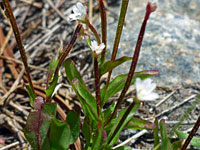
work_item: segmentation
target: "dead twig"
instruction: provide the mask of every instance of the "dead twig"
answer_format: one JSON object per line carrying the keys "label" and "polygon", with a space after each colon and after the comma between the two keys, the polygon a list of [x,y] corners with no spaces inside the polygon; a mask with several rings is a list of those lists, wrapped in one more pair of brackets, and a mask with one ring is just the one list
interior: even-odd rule
{"label": "dead twig", "polygon": [[11,93],[14,92],[21,79],[23,75],[25,70],[24,67],[23,68],[19,75],[12,86],[6,94],[1,98],[0,99],[0,105],[3,105],[4,101],[8,98]]}

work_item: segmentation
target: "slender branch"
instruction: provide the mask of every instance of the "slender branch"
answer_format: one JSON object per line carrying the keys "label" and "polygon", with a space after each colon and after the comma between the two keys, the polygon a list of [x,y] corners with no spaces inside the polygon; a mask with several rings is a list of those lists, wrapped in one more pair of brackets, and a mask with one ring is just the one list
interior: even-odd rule
{"label": "slender branch", "polygon": [[137,41],[135,49],[134,54],[131,65],[126,82],[124,87],[117,101],[117,103],[114,110],[109,119],[105,125],[106,126],[112,119],[116,114],[117,110],[120,106],[122,101],[124,98],[127,91],[129,87],[134,74],[138,59],[139,58],[140,50],[142,43],[144,35],[147,22],[151,13],[156,10],[155,5],[153,8],[149,2],[146,7],[146,12],[144,20],[141,27],[139,35]]}
{"label": "slender branch", "polygon": [[7,15],[11,23],[14,33],[17,44],[20,52],[23,64],[24,64],[25,70],[28,80],[30,86],[33,91],[33,92],[35,96],[35,93],[32,82],[31,77],[29,71],[28,62],[27,64],[27,59],[23,44],[22,43],[21,37],[20,34],[18,27],[16,23],[16,21],[12,12],[11,7],[9,3],[9,0],[3,0],[3,3],[5,7]]}
{"label": "slender branch", "polygon": [[86,24],[90,29],[93,33],[97,41],[98,45],[102,44],[101,43],[100,37],[99,36],[96,30],[93,25],[89,22],[88,18],[86,18],[86,23],[85,21]]}
{"label": "slender branch", "polygon": [[105,45],[105,47],[102,52],[102,56],[101,59],[104,60],[105,59],[105,55],[107,42],[107,20],[105,8],[103,1],[104,0],[97,0],[99,1],[99,5],[101,17],[101,22],[102,36],[102,41]]}
{"label": "slender branch", "polygon": [[[81,23],[80,25],[79,23],[78,26],[77,26],[72,38],[70,42],[64,52],[60,58],[54,74],[53,81],[55,80],[58,74],[60,68],[67,55],[68,55],[75,42],[77,38],[78,34],[80,31],[82,27]],[[51,97],[52,96],[47,97],[47,101],[50,101],[50,97]]]}

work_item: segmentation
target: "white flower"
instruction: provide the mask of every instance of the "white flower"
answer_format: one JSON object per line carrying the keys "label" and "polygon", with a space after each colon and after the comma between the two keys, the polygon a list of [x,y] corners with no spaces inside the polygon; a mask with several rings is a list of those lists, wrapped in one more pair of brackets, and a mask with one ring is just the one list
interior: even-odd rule
{"label": "white flower", "polygon": [[142,101],[153,101],[159,97],[158,94],[153,92],[153,91],[156,87],[156,84],[151,82],[153,81],[149,78],[142,80],[140,78],[136,78],[135,87],[136,85],[136,90],[137,98]]}
{"label": "white flower", "polygon": [[87,13],[87,7],[82,4],[83,3],[78,2],[73,8],[72,11],[73,9],[73,14],[69,15],[70,21],[76,20],[80,20],[84,21]]}
{"label": "white flower", "polygon": [[94,40],[92,41],[91,42],[90,49],[91,47],[92,51],[96,51],[97,54],[101,53],[101,52],[105,47],[104,43],[101,43],[99,46],[98,43]]}
{"label": "white flower", "polygon": [[157,8],[158,4],[158,0],[149,0],[151,11],[152,12],[154,12]]}

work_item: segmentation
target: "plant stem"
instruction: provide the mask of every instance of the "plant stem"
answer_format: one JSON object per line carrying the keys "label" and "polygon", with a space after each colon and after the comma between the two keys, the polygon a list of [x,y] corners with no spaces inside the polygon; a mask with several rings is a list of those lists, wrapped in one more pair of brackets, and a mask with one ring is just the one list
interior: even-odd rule
{"label": "plant stem", "polygon": [[[66,57],[69,53],[73,46],[78,36],[78,34],[80,31],[82,27],[82,25],[80,24],[78,24],[74,33],[70,42],[64,52],[60,58],[57,66],[55,71],[53,81],[55,80],[58,75],[59,70],[62,64]],[[50,101],[50,97],[52,96],[50,96],[45,99],[48,101]]]}
{"label": "plant stem", "polygon": [[[181,149],[182,150],[186,150],[186,149],[193,137],[197,131],[200,125],[200,115],[192,130],[186,140],[184,144]],[[200,99],[200,96],[198,96],[198,99]]]}
{"label": "plant stem", "polygon": [[101,17],[101,22],[102,36],[102,42],[104,43],[105,47],[102,52],[102,54],[101,59],[104,60],[105,60],[105,56],[107,41],[107,20],[105,8],[103,1],[104,0],[97,0],[99,1],[99,5]]}
{"label": "plant stem", "polygon": [[94,57],[94,70],[95,84],[96,93],[97,107],[97,114],[99,118],[99,112],[100,114],[99,110],[100,112],[99,108],[101,108],[101,104],[100,93],[100,80],[99,73],[98,62],[97,58],[98,60],[98,58],[96,54],[95,52]]}
{"label": "plant stem", "polygon": [[[137,41],[133,57],[131,65],[126,82],[124,87],[117,101],[117,103],[113,112],[111,115],[111,116],[105,125],[105,126],[109,124],[109,123],[116,114],[117,112],[117,108],[118,110],[120,106],[122,101],[124,98],[127,91],[129,87],[134,74],[138,59],[139,58],[140,50],[142,43],[145,31],[146,25],[150,15],[153,11],[152,10],[151,5],[149,2],[146,7],[146,12],[143,23],[142,24],[139,35]],[[154,10],[155,12],[155,9]]]}
{"label": "plant stem", "polygon": [[108,145],[110,143],[116,134],[123,124],[125,120],[131,111],[135,104],[134,102],[130,105],[129,106],[122,118],[114,131],[111,137],[108,142]]}
{"label": "plant stem", "polygon": [[35,93],[32,82],[31,77],[29,71],[28,62],[27,64],[27,59],[23,44],[22,43],[22,42],[20,34],[18,27],[16,23],[16,21],[12,12],[11,7],[9,3],[9,0],[3,0],[3,3],[6,9],[6,12],[9,19],[11,23],[14,33],[17,44],[19,49],[23,64],[24,64],[25,69],[29,84],[35,96],[36,96]]}
{"label": "plant stem", "polygon": [[101,43],[100,37],[99,36],[96,30],[92,24],[91,25],[88,19],[89,18],[86,18],[86,23],[85,21],[86,24],[90,29],[93,33],[97,41],[98,45],[102,44]]}
{"label": "plant stem", "polygon": [[[130,0],[122,0],[122,2],[120,14],[117,28],[116,33],[115,40],[112,53],[111,60],[114,61],[116,57],[117,53],[120,40],[122,32],[122,31],[124,24],[126,14],[129,1]],[[112,72],[112,71],[113,70],[109,71],[108,77],[106,83],[105,92],[106,94],[106,91],[108,87],[110,80]],[[104,94],[103,99],[105,95],[105,94]]]}

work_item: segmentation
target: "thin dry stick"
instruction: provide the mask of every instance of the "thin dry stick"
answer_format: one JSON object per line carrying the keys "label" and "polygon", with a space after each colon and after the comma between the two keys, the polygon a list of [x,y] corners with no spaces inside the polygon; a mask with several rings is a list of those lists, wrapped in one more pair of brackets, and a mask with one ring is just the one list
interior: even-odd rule
{"label": "thin dry stick", "polygon": [[47,2],[55,11],[62,19],[66,21],[66,23],[70,24],[69,23],[69,22],[66,18],[58,9],[57,7],[56,9],[56,7],[51,0],[46,0]]}
{"label": "thin dry stick", "polygon": [[20,142],[18,141],[13,143],[12,143],[1,148],[0,150],[8,150],[8,149],[16,146],[20,144]]}
{"label": "thin dry stick", "polygon": [[0,48],[0,55],[2,55],[3,51],[5,48],[8,42],[9,41],[12,34],[13,32],[11,27],[6,37],[6,39],[5,39],[3,44]]}
{"label": "thin dry stick", "polygon": [[146,133],[147,133],[149,132],[145,129],[137,133],[123,142],[118,145],[117,145],[111,149],[116,149],[117,148],[125,145],[130,142],[133,144],[134,142],[135,144],[136,139],[145,134]]}
{"label": "thin dry stick", "polygon": [[23,68],[19,75],[10,89],[1,99],[0,97],[0,104],[1,106],[4,102],[9,96],[13,91],[14,93],[14,91],[19,83],[23,75],[25,70],[24,67]]}
{"label": "thin dry stick", "polygon": [[[4,59],[12,61],[19,64],[23,65],[23,62],[17,59],[15,59],[10,57],[0,56],[0,59]],[[35,69],[47,72],[49,70],[47,69],[43,68],[32,65],[29,65],[29,67]]]}
{"label": "thin dry stick", "polygon": [[28,4],[30,4],[36,7],[41,8],[43,7],[42,3],[37,2],[33,2],[33,0],[20,0]]}
{"label": "thin dry stick", "polygon": [[195,94],[187,98],[177,105],[174,106],[170,108],[165,110],[165,111],[162,112],[155,116],[158,117],[159,117],[169,112],[174,110],[175,109],[179,107],[185,103],[191,100],[192,99],[193,99],[198,95]]}
{"label": "thin dry stick", "polygon": [[172,92],[160,101],[154,106],[157,107],[159,106],[172,96],[176,91],[176,90]]}

